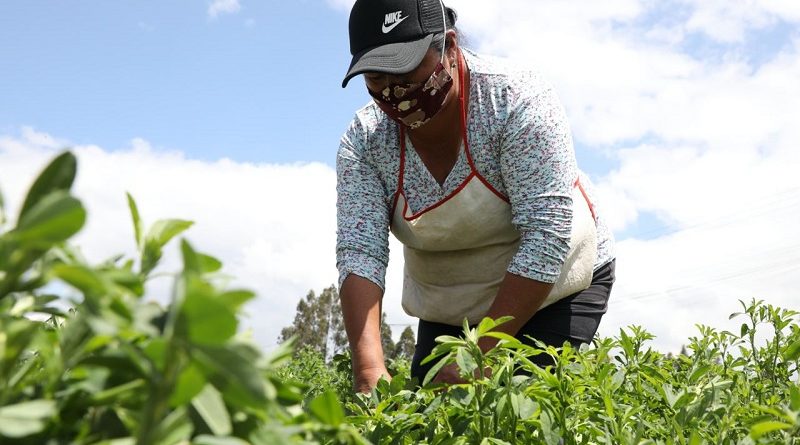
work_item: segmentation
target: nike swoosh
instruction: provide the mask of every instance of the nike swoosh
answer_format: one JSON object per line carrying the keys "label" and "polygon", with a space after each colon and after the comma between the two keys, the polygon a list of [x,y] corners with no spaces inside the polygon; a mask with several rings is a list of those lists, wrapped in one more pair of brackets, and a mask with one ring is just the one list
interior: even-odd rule
{"label": "nike swoosh", "polygon": [[385,34],[390,32],[391,31],[398,25],[407,18],[409,17],[408,16],[404,17],[403,17],[394,23],[387,27],[385,24],[382,27],[382,32]]}

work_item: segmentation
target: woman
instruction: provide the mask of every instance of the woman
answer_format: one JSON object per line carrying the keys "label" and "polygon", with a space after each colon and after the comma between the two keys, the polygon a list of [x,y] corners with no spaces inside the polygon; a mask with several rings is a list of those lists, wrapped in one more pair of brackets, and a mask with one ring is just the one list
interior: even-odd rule
{"label": "woman", "polygon": [[[340,297],[351,350],[356,391],[368,392],[382,376],[388,378],[380,341],[379,322],[388,252],[388,229],[404,244],[403,309],[420,320],[411,375],[422,380],[429,368],[419,364],[430,352],[438,335],[459,335],[464,317],[473,325],[483,318],[510,315],[515,318],[498,329],[529,343],[526,335],[560,347],[567,340],[576,345],[591,341],[606,307],[614,277],[613,238],[591,201],[591,185],[577,167],[568,124],[554,91],[536,73],[480,56],[459,46],[455,12],[436,0],[357,0],[351,12],[349,26],[352,61],[342,85],[362,73],[372,101],[358,112],[342,139],[337,159],[337,265],[340,275]],[[440,370],[434,381],[460,382],[455,365]],[[496,344],[487,339],[480,344],[485,351]]]}

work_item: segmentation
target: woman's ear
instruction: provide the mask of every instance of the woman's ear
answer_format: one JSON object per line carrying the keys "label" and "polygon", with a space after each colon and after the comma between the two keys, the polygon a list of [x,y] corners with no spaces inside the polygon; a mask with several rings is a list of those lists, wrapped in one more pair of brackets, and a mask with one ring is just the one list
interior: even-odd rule
{"label": "woman's ear", "polygon": [[457,47],[458,43],[458,36],[455,30],[453,29],[448,29],[445,35],[446,43],[446,47],[451,47],[449,48]]}
{"label": "woman's ear", "polygon": [[457,33],[452,29],[447,31],[445,38],[446,40],[446,46],[447,57],[451,60],[451,64],[456,63],[458,52],[458,40]]}

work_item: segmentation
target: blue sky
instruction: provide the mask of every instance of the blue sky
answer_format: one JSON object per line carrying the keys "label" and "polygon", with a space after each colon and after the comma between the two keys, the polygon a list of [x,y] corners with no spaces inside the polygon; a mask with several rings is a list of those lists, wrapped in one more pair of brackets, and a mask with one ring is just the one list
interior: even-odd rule
{"label": "blue sky", "polygon": [[[124,193],[133,192],[145,220],[179,216],[196,222],[187,235],[199,249],[221,257],[228,273],[259,293],[247,325],[261,344],[271,347],[281,327],[291,320],[296,302],[311,288],[318,291],[335,282],[335,156],[339,139],[356,109],[370,100],[359,80],[343,90],[339,84],[348,64],[347,17],[352,0],[256,1],[247,0],[106,2],[97,0],[69,2],[9,0],[0,3],[0,188],[12,209],[37,170],[62,147],[74,146],[81,166],[76,190],[89,209],[89,224],[76,240],[94,261],[133,250]],[[657,335],[660,347],[677,350],[697,322],[722,325],[738,306],[735,299],[756,297],[797,309],[796,289],[800,282],[800,240],[794,228],[800,217],[800,149],[800,3],[795,0],[570,0],[451,0],[470,48],[535,66],[552,82],[565,107],[572,126],[578,163],[594,182],[603,214],[617,238],[618,279],[600,333],[609,334],[630,323],[642,324]],[[400,246],[392,242],[385,301],[390,324],[414,324],[401,308],[402,259]],[[153,295],[168,295],[168,282],[154,282]],[[176,255],[168,253],[164,271],[177,268]]]}
{"label": "blue sky", "polygon": [[338,86],[349,62],[346,14],[330,9],[321,1],[246,2],[238,13],[209,17],[206,3],[194,1],[101,2],[93,1],[67,2],[15,1],[0,3],[0,122],[3,132],[12,132],[25,124],[68,136],[74,143],[91,143],[111,148],[122,146],[133,137],[142,137],[161,147],[182,150],[196,158],[211,160],[226,157],[239,161],[266,162],[321,161],[333,164],[338,139],[355,109],[367,100],[358,83],[345,90]]}
{"label": "blue sky", "polygon": [[[12,134],[25,125],[47,130],[51,134],[67,135],[74,144],[94,144],[111,149],[124,147],[130,139],[140,136],[162,149],[181,150],[194,159],[215,160],[223,157],[242,162],[273,163],[320,161],[334,166],[337,141],[356,109],[369,99],[358,80],[345,89],[338,86],[349,62],[346,10],[334,9],[322,0],[283,2],[246,2],[238,12],[210,16],[206,4],[199,2],[78,2],[7,2],[0,6],[0,41],[6,42],[0,49],[0,131]],[[604,173],[617,164],[607,151],[592,149],[577,141],[576,146],[579,162],[588,173]]]}

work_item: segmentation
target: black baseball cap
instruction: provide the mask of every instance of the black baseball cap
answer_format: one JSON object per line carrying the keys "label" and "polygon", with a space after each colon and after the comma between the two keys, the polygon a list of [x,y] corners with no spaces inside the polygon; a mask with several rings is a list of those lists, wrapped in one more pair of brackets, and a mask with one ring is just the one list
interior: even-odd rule
{"label": "black baseball cap", "polygon": [[353,56],[349,69],[342,83],[344,88],[351,78],[365,72],[379,72],[399,74],[411,71],[419,65],[427,52],[435,34],[445,32],[445,19],[448,26],[452,27],[456,19],[456,12],[450,8],[446,8],[441,0],[357,0],[351,10],[349,22],[350,51]]}

